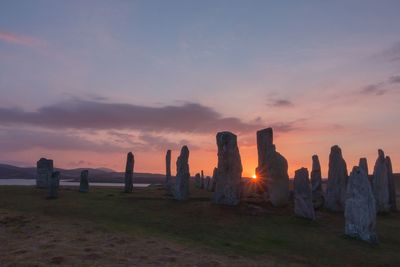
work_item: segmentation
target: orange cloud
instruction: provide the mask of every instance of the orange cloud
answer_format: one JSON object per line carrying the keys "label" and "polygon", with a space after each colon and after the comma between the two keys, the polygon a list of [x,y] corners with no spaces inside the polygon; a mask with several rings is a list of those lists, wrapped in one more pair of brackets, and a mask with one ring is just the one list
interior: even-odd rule
{"label": "orange cloud", "polygon": [[36,38],[28,36],[16,34],[14,33],[4,31],[0,31],[0,41],[2,41],[8,43],[34,47],[43,46],[45,45],[45,42]]}

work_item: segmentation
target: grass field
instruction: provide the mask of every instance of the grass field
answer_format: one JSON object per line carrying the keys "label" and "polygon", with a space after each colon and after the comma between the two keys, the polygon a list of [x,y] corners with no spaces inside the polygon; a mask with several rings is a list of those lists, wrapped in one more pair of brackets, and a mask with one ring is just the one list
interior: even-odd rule
{"label": "grass field", "polygon": [[[165,262],[161,259],[157,262],[147,261],[137,265],[196,265],[196,261],[184,258],[197,253],[196,260],[207,256],[216,258],[203,266],[247,265],[276,266],[400,266],[400,216],[398,212],[378,217],[378,235],[381,243],[376,247],[363,242],[346,238],[343,234],[344,224],[343,216],[322,211],[317,213],[317,221],[311,222],[293,216],[292,206],[282,209],[276,209],[269,206],[244,203],[237,207],[214,206],[210,201],[211,193],[202,190],[191,188],[191,200],[180,203],[169,198],[161,188],[151,188],[135,189],[133,194],[125,194],[114,188],[91,188],[91,192],[86,194],[77,192],[76,188],[61,188],[59,200],[48,200],[44,198],[46,192],[30,187],[4,186],[0,188],[0,229],[3,234],[3,238],[16,240],[0,240],[4,245],[4,242],[13,243],[13,247],[0,245],[0,257],[7,257],[5,263],[10,264],[30,265],[23,256],[10,256],[17,251],[19,244],[35,243],[35,239],[40,239],[40,235],[35,233],[53,222],[60,228],[90,228],[92,232],[105,233],[109,236],[124,236],[124,242],[129,244],[130,236],[135,243],[149,238],[158,243],[166,242],[186,251],[194,251],[190,255],[175,253],[173,262]],[[16,229],[9,221],[13,218],[24,218],[33,224],[37,219],[38,228]],[[100,266],[111,264],[100,255],[90,263]],[[31,252],[29,246],[25,249],[30,256],[41,255],[36,261],[40,266],[43,251]],[[143,257],[152,257],[157,250],[152,251],[151,241],[147,250],[149,255]],[[18,232],[30,235],[30,242],[18,236]],[[77,242],[72,249],[84,250],[83,244]],[[59,237],[58,242],[68,242],[69,236]],[[68,256],[58,263],[68,265]],[[129,265],[129,261],[122,261],[121,265]],[[28,227],[30,223],[25,223],[20,227]],[[97,240],[99,249],[103,241]],[[236,262],[232,255],[237,257]],[[67,250],[64,255],[69,255]]]}

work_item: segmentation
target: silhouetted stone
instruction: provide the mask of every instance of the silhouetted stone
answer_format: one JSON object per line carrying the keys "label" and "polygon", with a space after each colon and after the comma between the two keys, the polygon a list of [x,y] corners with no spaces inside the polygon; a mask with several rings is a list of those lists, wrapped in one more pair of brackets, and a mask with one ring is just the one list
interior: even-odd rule
{"label": "silhouetted stone", "polygon": [[195,176],[195,187],[200,189],[202,184],[202,181],[200,173],[196,173]]}
{"label": "silhouetted stone", "polygon": [[376,212],[375,201],[367,174],[363,168],[358,167],[354,167],[348,180],[345,205],[345,234],[351,237],[363,240],[368,242],[375,243],[377,242],[376,229]]}
{"label": "silhouetted stone", "polygon": [[211,181],[211,177],[210,176],[206,176],[204,185],[204,189],[208,190],[208,189],[210,186]]}
{"label": "silhouetted stone", "polygon": [[331,147],[331,151],[329,157],[329,164],[328,177],[327,188],[325,198],[325,204],[326,208],[332,211],[343,211],[345,202],[346,190],[348,175],[346,163],[342,156],[342,152],[339,146],[336,145]]}
{"label": "silhouetted stone", "polygon": [[126,169],[125,172],[125,187],[124,189],[125,193],[131,193],[133,190],[133,178],[134,160],[134,155],[130,151],[127,155]]}
{"label": "silhouetted stone", "polygon": [[201,183],[200,188],[203,189],[204,189],[205,185],[205,181],[204,174],[203,170],[201,170]]}
{"label": "silhouetted stone", "polygon": [[217,178],[216,179],[217,175],[217,168],[214,168],[213,173],[213,175],[207,188],[208,191],[213,192],[215,191],[216,184]]}
{"label": "silhouetted stone", "polygon": [[389,205],[391,210],[393,211],[397,210],[396,195],[396,189],[392,166],[391,160],[389,156],[386,156],[385,161],[386,166],[388,175],[389,193]]}
{"label": "silhouetted stone", "polygon": [[313,155],[312,158],[312,165],[311,178],[312,198],[313,205],[315,209],[317,209],[321,208],[324,204],[324,194],[322,188],[322,180],[321,169],[319,159],[317,155]]}
{"label": "silhouetted stone", "polygon": [[312,200],[312,192],[310,186],[309,176],[307,168],[302,168],[295,171],[294,184],[294,201],[295,205],[294,212],[295,210],[295,215],[306,219],[315,220],[315,215],[314,208]]}
{"label": "silhouetted stone", "polygon": [[213,197],[214,203],[229,205],[237,205],[240,201],[241,180],[242,168],[241,160],[237,143],[237,136],[230,132],[220,132],[216,135],[216,139],[218,148],[218,163],[215,192]]}
{"label": "silhouetted stone", "polygon": [[274,144],[273,143],[273,132],[272,127],[257,131],[258,166],[256,169],[256,174],[263,183],[264,185],[264,192],[265,198],[271,202],[273,206],[278,207],[286,205],[288,203],[289,193],[289,187],[288,164],[286,159],[281,154],[277,152]]}
{"label": "silhouetted stone", "polygon": [[165,187],[168,193],[170,191],[171,187],[171,150],[167,150],[166,155],[166,172]]}
{"label": "silhouetted stone", "polygon": [[54,171],[48,180],[48,187],[47,185],[48,193],[47,198],[50,199],[58,198],[59,180],[60,180],[59,175],[60,177],[60,172],[56,171],[55,173]]}
{"label": "silhouetted stone", "polygon": [[375,163],[372,182],[372,189],[375,199],[377,212],[390,212],[389,197],[389,183],[387,166],[385,160],[385,156],[383,150],[379,149],[378,152],[378,157]]}
{"label": "silhouetted stone", "polygon": [[88,178],[89,172],[88,170],[84,170],[81,172],[80,179],[80,185],[79,192],[81,192],[85,193],[89,191],[89,182]]}
{"label": "silhouetted stone", "polygon": [[187,147],[188,146],[183,146],[181,150],[180,155],[177,160],[176,165],[177,172],[174,193],[174,197],[175,199],[180,201],[187,200],[189,197],[189,184],[190,174],[188,161],[189,159],[189,151]]}
{"label": "silhouetted stone", "polygon": [[51,178],[53,171],[53,160],[44,158],[42,158],[38,161],[37,162],[37,169],[36,186],[39,188],[47,188],[48,184],[48,180]]}
{"label": "silhouetted stone", "polygon": [[368,167],[367,158],[360,158],[359,163],[359,168],[363,169],[367,175],[368,176],[369,171]]}

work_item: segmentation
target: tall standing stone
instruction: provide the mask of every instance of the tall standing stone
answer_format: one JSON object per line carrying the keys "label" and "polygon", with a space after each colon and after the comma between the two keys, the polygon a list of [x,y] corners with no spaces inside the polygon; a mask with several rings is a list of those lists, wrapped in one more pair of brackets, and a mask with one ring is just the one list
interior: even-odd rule
{"label": "tall standing stone", "polygon": [[189,197],[189,183],[190,175],[188,159],[189,161],[189,151],[187,146],[183,146],[181,150],[180,155],[177,160],[176,165],[177,172],[175,185],[174,196],[175,199],[180,201],[187,200]]}
{"label": "tall standing stone", "polygon": [[44,158],[42,158],[38,161],[37,162],[37,169],[36,186],[39,188],[47,188],[49,179],[50,179],[53,173],[53,160]]}
{"label": "tall standing stone", "polygon": [[200,189],[202,184],[202,181],[200,173],[196,173],[195,176],[195,187]]}
{"label": "tall standing stone", "polygon": [[237,144],[237,136],[230,132],[218,132],[216,138],[218,149],[218,162],[216,186],[213,198],[214,203],[218,204],[231,205],[231,206],[239,204],[241,191],[241,183],[242,165],[238,147]]}
{"label": "tall standing stone", "polygon": [[376,229],[376,210],[375,201],[367,174],[363,168],[358,167],[354,167],[348,180],[345,205],[345,234],[351,237],[363,240],[372,243],[377,243]]}
{"label": "tall standing stone", "polygon": [[125,172],[125,185],[124,192],[127,193],[131,193],[133,190],[133,178],[134,160],[134,156],[132,152],[129,152],[127,155],[126,169]]}
{"label": "tall standing stone", "polygon": [[210,180],[209,184],[207,188],[208,191],[213,192],[215,191],[216,184],[217,178],[217,168],[214,168],[213,173],[213,175],[211,179]]}
{"label": "tall standing stone", "polygon": [[88,177],[89,175],[89,171],[87,170],[83,170],[82,172],[81,170],[80,181],[80,185],[79,192],[87,193],[89,190],[89,181]]}
{"label": "tall standing stone", "polygon": [[201,184],[200,188],[203,189],[204,189],[205,185],[205,181],[204,174],[203,170],[201,170]]}
{"label": "tall standing stone", "polygon": [[47,185],[48,193],[47,198],[49,199],[53,199],[58,198],[58,193],[60,177],[60,172],[56,171],[57,172],[53,172],[48,181],[48,187]]}
{"label": "tall standing stone", "polygon": [[378,157],[375,163],[372,182],[372,189],[375,199],[377,212],[390,212],[389,197],[389,181],[387,167],[385,160],[385,156],[383,150],[379,149],[378,152]]}
{"label": "tall standing stone", "polygon": [[331,147],[331,151],[329,157],[329,163],[328,178],[326,194],[325,203],[326,208],[332,211],[343,211],[345,202],[347,181],[348,177],[347,166],[345,160],[343,159],[342,152],[339,146],[336,145]]}
{"label": "tall standing stone", "polygon": [[171,188],[172,184],[171,177],[171,150],[167,150],[166,155],[166,172],[165,185],[164,185],[167,192],[169,195]]}
{"label": "tall standing stone", "polygon": [[324,204],[324,194],[322,188],[322,181],[321,168],[318,156],[313,154],[312,159],[312,165],[311,178],[312,196],[312,200],[314,208],[317,209],[321,208]]}
{"label": "tall standing stone", "polygon": [[309,174],[307,168],[302,168],[295,171],[294,184],[294,191],[295,215],[306,219],[315,220],[315,215],[314,208],[312,200],[312,192],[310,186]]}
{"label": "tall standing stone", "polygon": [[211,181],[211,177],[210,176],[206,176],[204,185],[204,189],[209,190],[210,185]]}
{"label": "tall standing stone", "polygon": [[266,198],[271,202],[273,206],[278,207],[286,205],[288,203],[289,193],[289,187],[288,164],[286,159],[281,154],[276,151],[276,147],[273,143],[273,131],[271,127],[257,131],[258,166],[255,171],[257,175],[263,183]]}
{"label": "tall standing stone", "polygon": [[368,176],[369,171],[368,167],[367,158],[360,158],[358,167],[364,170],[364,171],[367,175]]}
{"label": "tall standing stone", "polygon": [[386,156],[385,161],[386,166],[388,175],[389,193],[389,205],[391,210],[393,211],[397,210],[396,195],[396,188],[393,174],[393,170],[391,160],[389,156]]}

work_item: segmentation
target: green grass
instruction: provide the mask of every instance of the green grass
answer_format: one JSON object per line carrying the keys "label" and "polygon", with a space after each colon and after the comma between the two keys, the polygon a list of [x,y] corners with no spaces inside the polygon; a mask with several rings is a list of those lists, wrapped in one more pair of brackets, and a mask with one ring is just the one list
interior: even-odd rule
{"label": "green grass", "polygon": [[67,223],[79,220],[92,222],[98,229],[159,237],[194,246],[211,248],[218,253],[232,252],[251,257],[266,255],[279,258],[290,263],[303,263],[310,266],[400,266],[400,213],[395,213],[378,217],[378,234],[380,241],[380,246],[372,246],[363,242],[346,238],[343,234],[344,222],[342,215],[320,212],[316,223],[293,217],[291,206],[280,210],[266,206],[267,214],[258,216],[251,216],[245,203],[237,207],[230,207],[213,205],[210,201],[211,193],[192,188],[192,198],[187,202],[179,203],[166,196],[164,191],[156,188],[135,189],[133,194],[126,194],[115,188],[92,188],[88,194],[80,193],[75,189],[65,188],[61,190],[59,200],[45,200],[45,192],[31,187],[3,186],[0,190],[0,208],[32,214],[37,216],[44,215],[63,219]]}

